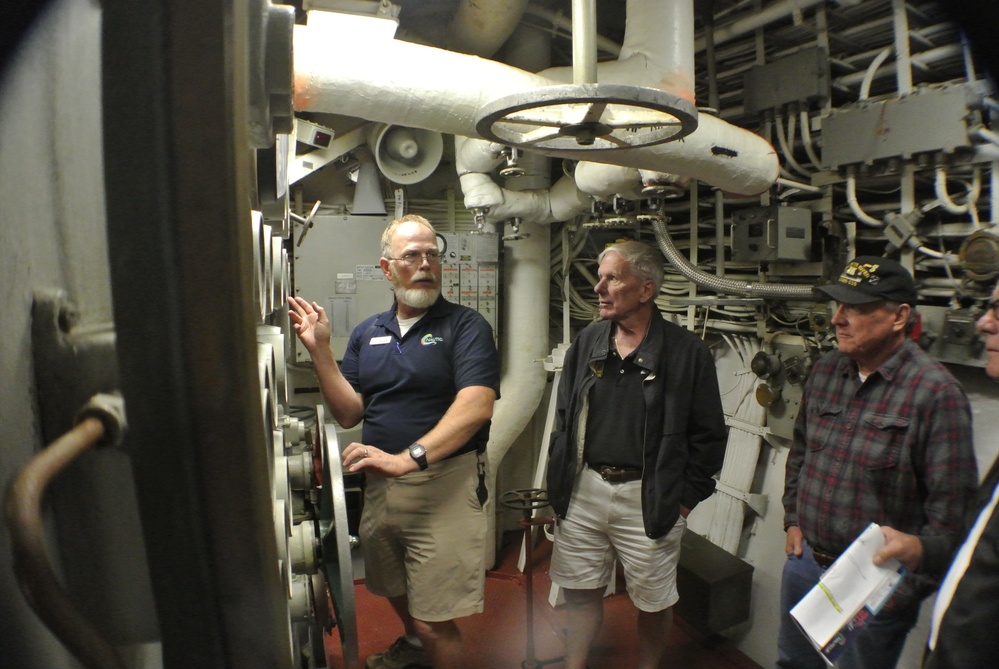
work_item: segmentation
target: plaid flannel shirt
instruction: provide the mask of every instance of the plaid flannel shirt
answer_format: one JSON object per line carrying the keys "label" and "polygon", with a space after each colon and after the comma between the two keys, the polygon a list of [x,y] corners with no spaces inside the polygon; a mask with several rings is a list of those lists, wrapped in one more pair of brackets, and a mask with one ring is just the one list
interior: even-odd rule
{"label": "plaid flannel shirt", "polygon": [[[862,384],[855,363],[838,351],[830,352],[817,362],[807,379],[786,468],[784,497],[785,527],[797,524],[810,544],[837,555],[871,522],[890,526],[907,533],[926,536],[959,534],[964,514],[977,486],[970,405],[962,388],[949,372],[908,339]],[[933,586],[932,582],[920,582],[920,597],[928,593]]]}

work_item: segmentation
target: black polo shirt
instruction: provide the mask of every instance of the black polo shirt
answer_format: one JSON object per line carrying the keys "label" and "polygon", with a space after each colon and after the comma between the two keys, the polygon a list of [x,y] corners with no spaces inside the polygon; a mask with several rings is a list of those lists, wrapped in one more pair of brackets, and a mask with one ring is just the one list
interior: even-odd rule
{"label": "black polo shirt", "polygon": [[586,463],[593,466],[607,465],[616,467],[643,468],[643,451],[646,413],[643,386],[648,370],[634,363],[634,359],[640,347],[622,360],[613,346],[589,392],[584,455]]}

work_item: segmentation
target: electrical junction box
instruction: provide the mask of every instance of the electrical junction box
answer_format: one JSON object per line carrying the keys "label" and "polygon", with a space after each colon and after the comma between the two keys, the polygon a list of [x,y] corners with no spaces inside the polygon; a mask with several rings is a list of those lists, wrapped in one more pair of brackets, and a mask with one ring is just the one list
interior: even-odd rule
{"label": "electrical junction box", "polygon": [[770,206],[737,210],[732,215],[732,246],[733,260],[740,262],[789,261],[810,261],[812,237],[811,212],[807,209],[784,206]]}
{"label": "electrical junction box", "polygon": [[812,104],[823,106],[830,96],[830,67],[826,49],[819,47],[811,47],[799,51],[794,54],[767,64],[754,66],[744,75],[744,106],[747,113],[754,113],[779,108],[787,104],[798,103],[805,107]]}
{"label": "electrical junction box", "polygon": [[866,164],[889,158],[908,158],[915,154],[935,152],[949,153],[958,149],[971,147],[968,132],[969,103],[982,97],[974,88],[965,84],[923,87],[908,96],[872,102],[862,102],[852,107],[843,107],[832,111],[822,122],[822,159],[826,168],[837,169],[847,165]]}
{"label": "electrical junction box", "polygon": [[[353,329],[368,317],[389,309],[393,300],[391,285],[380,268],[381,235],[391,216],[345,215],[318,215],[300,246],[294,248],[294,294],[324,307],[330,322],[332,348],[337,359],[341,360]],[[442,253],[442,294],[450,301],[468,306],[480,312],[491,325],[496,337],[498,320],[498,281],[499,239],[497,234],[438,233],[438,244]],[[309,362],[309,354],[295,339],[295,361]]]}

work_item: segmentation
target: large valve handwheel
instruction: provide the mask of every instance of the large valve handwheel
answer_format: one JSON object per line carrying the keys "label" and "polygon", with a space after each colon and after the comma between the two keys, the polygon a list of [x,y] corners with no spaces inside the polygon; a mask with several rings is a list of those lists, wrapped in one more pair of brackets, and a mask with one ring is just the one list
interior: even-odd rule
{"label": "large valve handwheel", "polygon": [[524,511],[528,511],[546,507],[550,505],[547,492],[545,489],[532,488],[526,489],[516,489],[503,493],[500,497],[500,503],[508,508]]}
{"label": "large valve handwheel", "polygon": [[322,489],[320,495],[320,529],[323,560],[342,649],[345,668],[352,669],[359,666],[359,650],[352,560],[346,508],[347,504],[337,436],[334,425],[326,425],[323,406],[318,404],[315,432],[316,446],[322,458]]}
{"label": "large valve handwheel", "polygon": [[483,108],[475,128],[478,134],[497,143],[534,150],[608,150],[644,147],[682,139],[697,128],[697,109],[692,103],[675,95],[650,88],[608,84],[573,84],[546,87],[497,99]]}

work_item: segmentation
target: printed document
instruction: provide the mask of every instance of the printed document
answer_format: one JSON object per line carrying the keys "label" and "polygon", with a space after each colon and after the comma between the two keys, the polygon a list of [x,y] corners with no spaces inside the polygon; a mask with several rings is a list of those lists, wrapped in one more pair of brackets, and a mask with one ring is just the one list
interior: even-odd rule
{"label": "printed document", "polygon": [[894,591],[906,570],[895,558],[878,567],[873,562],[873,556],[885,543],[879,526],[872,523],[822,575],[819,582],[790,612],[806,636],[831,667],[854,635],[858,633],[868,619],[877,614]]}

